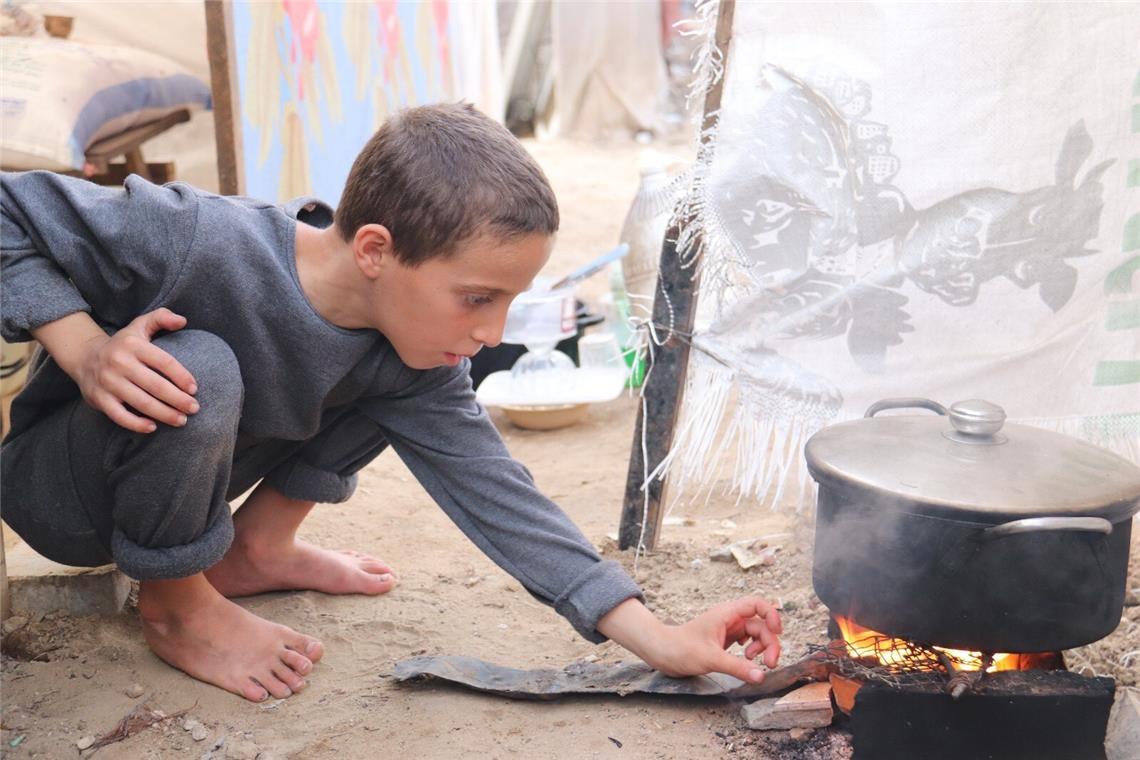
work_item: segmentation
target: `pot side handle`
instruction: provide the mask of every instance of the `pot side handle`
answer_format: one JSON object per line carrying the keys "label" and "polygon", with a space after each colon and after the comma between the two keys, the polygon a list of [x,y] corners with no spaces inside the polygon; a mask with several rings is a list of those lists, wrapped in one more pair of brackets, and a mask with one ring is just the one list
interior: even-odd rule
{"label": "pot side handle", "polygon": [[1111,534],[1113,530],[1113,526],[1111,522],[1103,518],[1093,517],[1037,517],[1012,521],[991,527],[984,530],[981,536],[982,541],[987,541],[1011,535],[1034,532],[1047,531],[1071,531],[1095,533],[1106,535]]}
{"label": "pot side handle", "polygon": [[874,403],[866,411],[864,417],[869,419],[882,411],[890,409],[915,408],[925,408],[943,416],[949,415],[946,407],[932,400],[919,397],[887,398]]}

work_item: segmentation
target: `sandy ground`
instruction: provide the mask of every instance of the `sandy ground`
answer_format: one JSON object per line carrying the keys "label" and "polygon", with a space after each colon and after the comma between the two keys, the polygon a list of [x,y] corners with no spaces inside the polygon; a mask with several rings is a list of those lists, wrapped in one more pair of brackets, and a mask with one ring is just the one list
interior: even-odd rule
{"label": "sandy ground", "polygon": [[[10,637],[3,667],[3,719],[0,753],[12,757],[78,757],[77,740],[105,735],[141,701],[170,714],[182,711],[205,727],[200,740],[181,727],[182,719],[164,722],[97,751],[98,758],[212,758],[517,757],[598,758],[847,757],[843,733],[826,730],[794,743],[785,732],[754,733],[740,727],[737,705],[719,699],[586,696],[546,703],[517,702],[436,685],[396,685],[390,676],[395,662],[414,655],[467,655],[519,668],[558,668],[587,656],[607,662],[631,658],[614,644],[592,646],[475,549],[434,505],[394,455],[384,455],[363,472],[357,494],[346,504],[320,507],[304,528],[305,537],[327,546],[354,548],[388,559],[399,571],[402,585],[384,598],[334,597],[313,593],[268,594],[241,602],[256,613],[322,638],[328,651],[303,694],[256,706],[168,668],[145,648],[135,616],[79,619],[54,614],[30,622]],[[810,586],[811,528],[806,519],[716,496],[698,508],[677,507],[658,552],[640,561],[635,572],[659,616],[680,621],[716,602],[756,591],[778,600],[785,609],[785,664],[803,656],[806,644],[825,642],[827,617]],[[609,534],[616,534],[636,411],[636,400],[625,398],[593,407],[586,422],[564,430],[540,433],[515,430],[497,410],[492,414],[513,454],[531,469],[540,487],[567,511],[605,554],[633,566],[630,552],[618,552]],[[547,171],[561,200],[564,228],[548,272],[566,272],[615,243],[626,207],[636,187],[636,145],[529,144]],[[1140,607],[1130,607],[1115,635],[1070,657],[1073,664],[1115,676],[1123,684],[1139,684],[1140,638]],[[790,531],[774,564],[749,571],[708,559],[709,552],[733,540]],[[589,299],[604,288],[599,280],[582,289]],[[671,155],[684,157],[688,147],[670,147]]]}

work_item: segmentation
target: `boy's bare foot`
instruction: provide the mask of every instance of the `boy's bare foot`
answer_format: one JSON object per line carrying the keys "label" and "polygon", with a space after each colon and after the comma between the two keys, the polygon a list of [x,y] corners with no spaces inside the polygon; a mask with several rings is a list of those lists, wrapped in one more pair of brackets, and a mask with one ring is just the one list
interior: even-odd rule
{"label": "boy's bare foot", "polygon": [[305,687],[305,678],[323,654],[322,645],[317,640],[258,617],[224,598],[201,573],[184,579],[140,582],[138,606],[146,642],[161,659],[197,679],[215,685],[256,702],[262,701],[270,695],[277,698],[287,697]]}
{"label": "boy's bare foot", "polygon": [[240,597],[269,591],[292,590],[314,590],[332,594],[359,594],[376,595],[388,592],[397,584],[391,567],[380,560],[357,552],[328,550],[293,538],[283,542],[248,543],[239,535],[223,559],[205,572],[207,579],[225,597]]}

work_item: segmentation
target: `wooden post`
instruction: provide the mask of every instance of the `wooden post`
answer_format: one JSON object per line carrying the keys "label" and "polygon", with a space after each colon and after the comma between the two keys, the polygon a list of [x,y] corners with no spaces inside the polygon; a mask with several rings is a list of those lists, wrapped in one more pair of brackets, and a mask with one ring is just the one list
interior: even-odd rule
{"label": "wooden post", "polygon": [[5,551],[2,531],[0,531],[0,622],[7,620],[11,611],[9,585],[7,571]]}
{"label": "wooden post", "polygon": [[[649,550],[655,547],[660,529],[667,484],[661,477],[646,485],[648,496],[641,489],[646,473],[652,471],[671,449],[686,382],[692,330],[695,319],[699,278],[695,264],[702,254],[700,238],[694,238],[695,251],[677,252],[676,244],[679,228],[674,226],[668,230],[663,244],[652,318],[659,336],[666,335],[671,325],[674,332],[662,344],[654,348],[653,364],[643,392],[644,404],[639,412],[634,434],[625,496],[619,530],[619,548],[626,549],[640,545]],[[719,0],[714,43],[722,53],[723,73],[706,95],[703,109],[702,140],[708,141],[708,129],[715,121],[726,77],[735,0]]]}
{"label": "wooden post", "polygon": [[211,85],[217,149],[217,158],[220,194],[235,195],[244,193],[244,179],[241,162],[242,146],[235,48],[233,36],[232,9],[230,0],[205,0],[205,9],[207,29],[207,48],[211,77]]}

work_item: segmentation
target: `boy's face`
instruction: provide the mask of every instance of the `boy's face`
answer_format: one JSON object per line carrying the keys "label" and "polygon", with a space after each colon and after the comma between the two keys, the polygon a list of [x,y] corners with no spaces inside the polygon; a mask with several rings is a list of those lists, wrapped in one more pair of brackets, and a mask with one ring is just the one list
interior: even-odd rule
{"label": "boy's face", "polygon": [[541,233],[505,240],[482,235],[463,244],[454,255],[444,258],[433,258],[414,268],[406,266],[393,256],[387,256],[377,283],[378,327],[393,345],[403,362],[414,369],[427,369],[445,365],[458,365],[464,356],[474,356],[484,345],[495,346],[500,343],[509,305],[516,295],[526,290],[549,257],[554,239]]}

